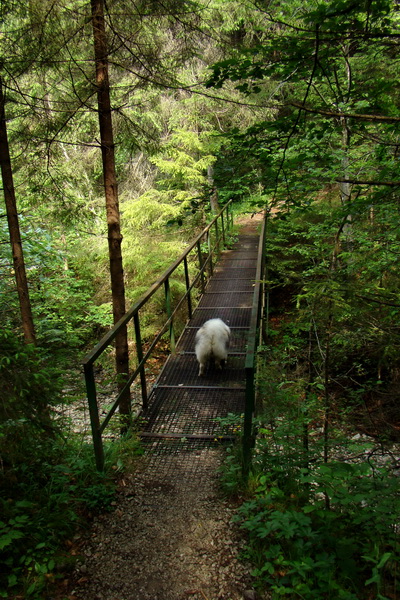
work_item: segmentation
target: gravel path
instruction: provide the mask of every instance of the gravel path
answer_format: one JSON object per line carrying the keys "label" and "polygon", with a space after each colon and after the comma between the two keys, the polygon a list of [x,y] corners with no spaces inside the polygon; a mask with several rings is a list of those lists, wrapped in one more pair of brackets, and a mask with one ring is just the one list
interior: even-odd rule
{"label": "gravel path", "polygon": [[[236,600],[256,598],[251,589],[249,569],[238,557],[245,540],[231,521],[236,508],[222,497],[219,490],[217,472],[221,457],[221,449],[205,449],[189,457],[185,467],[182,456],[172,455],[164,459],[159,473],[145,467],[146,457],[143,457],[143,469],[123,481],[113,513],[100,516],[95,521],[82,550],[82,560],[77,564],[70,599],[85,600]],[[193,470],[193,461],[202,466],[197,472]]]}

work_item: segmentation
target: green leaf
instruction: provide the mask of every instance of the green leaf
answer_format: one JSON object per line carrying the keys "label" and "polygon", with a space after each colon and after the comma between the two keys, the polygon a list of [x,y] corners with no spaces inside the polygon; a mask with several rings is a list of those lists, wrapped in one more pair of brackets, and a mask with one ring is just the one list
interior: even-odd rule
{"label": "green leaf", "polygon": [[378,564],[377,567],[379,569],[383,568],[383,567],[393,555],[391,552],[388,552],[384,554]]}

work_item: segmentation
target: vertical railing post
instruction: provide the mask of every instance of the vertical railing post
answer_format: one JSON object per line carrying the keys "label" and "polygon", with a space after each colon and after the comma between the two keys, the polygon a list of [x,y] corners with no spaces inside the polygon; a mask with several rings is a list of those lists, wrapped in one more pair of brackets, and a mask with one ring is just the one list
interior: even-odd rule
{"label": "vertical railing post", "polygon": [[[143,359],[143,351],[140,326],[139,315],[138,313],[135,313],[133,318],[134,320],[134,326],[136,346],[136,351],[138,363],[139,365]],[[142,398],[142,407],[146,410],[148,406],[147,386],[145,370],[144,365],[140,369],[141,392]]]}
{"label": "vertical railing post", "polygon": [[251,457],[253,444],[253,417],[255,402],[255,384],[254,380],[255,374],[254,366],[245,368],[246,376],[245,409],[244,416],[242,450],[243,448],[243,455],[242,474],[245,481],[248,479],[251,461]]}
{"label": "vertical railing post", "polygon": [[216,242],[217,250],[219,256],[220,250],[219,233],[218,222],[216,219],[215,224]]}
{"label": "vertical railing post", "polygon": [[226,246],[225,228],[224,221],[224,214],[222,211],[221,216],[221,223],[222,233],[223,245]]}
{"label": "vertical railing post", "polygon": [[96,385],[94,376],[93,363],[84,363],[84,371],[90,418],[96,466],[99,471],[104,471],[104,454],[101,431],[100,430],[100,422],[97,403]]}
{"label": "vertical railing post", "polygon": [[200,239],[197,242],[197,249],[198,255],[199,267],[201,275],[201,291],[203,295],[205,292],[204,270],[203,265],[203,259],[201,249]]}
{"label": "vertical railing post", "polygon": [[189,319],[191,319],[193,314],[190,287],[190,282],[188,266],[187,257],[186,255],[184,258],[184,267],[185,279],[187,298],[188,311],[188,315]]}
{"label": "vertical railing post", "polygon": [[213,276],[213,269],[212,250],[212,246],[211,239],[210,230],[206,232],[208,233],[207,234],[208,252],[209,262],[210,276]]}
{"label": "vertical railing post", "polygon": [[[170,318],[172,314],[172,308],[171,293],[169,281],[168,277],[164,283],[165,293],[167,317]],[[169,333],[171,353],[175,353],[175,337],[172,319],[169,326]]]}

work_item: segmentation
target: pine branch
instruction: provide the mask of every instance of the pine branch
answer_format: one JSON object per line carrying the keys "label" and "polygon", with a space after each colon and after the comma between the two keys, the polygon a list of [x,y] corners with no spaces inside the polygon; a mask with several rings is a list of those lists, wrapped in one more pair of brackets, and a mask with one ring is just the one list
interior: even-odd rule
{"label": "pine branch", "polygon": [[400,181],[381,181],[367,180],[339,179],[334,180],[338,183],[346,183],[358,185],[384,186],[395,187],[396,187],[400,186]]}
{"label": "pine branch", "polygon": [[355,294],[355,297],[365,301],[368,302],[376,303],[381,305],[395,307],[399,309],[400,305],[399,303],[391,302],[384,300],[383,300],[362,295],[363,294]]}
{"label": "pine branch", "polygon": [[310,113],[318,114],[332,117],[337,118],[351,118],[361,120],[374,122],[391,123],[396,123],[400,122],[400,117],[392,117],[381,115],[358,114],[354,113],[344,113],[319,109],[314,109],[300,102],[292,101],[288,103],[290,105]]}

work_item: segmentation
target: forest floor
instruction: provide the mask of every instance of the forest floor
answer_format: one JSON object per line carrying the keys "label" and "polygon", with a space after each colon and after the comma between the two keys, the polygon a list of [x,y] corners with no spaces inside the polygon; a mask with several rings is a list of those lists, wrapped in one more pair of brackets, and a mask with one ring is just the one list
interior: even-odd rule
{"label": "forest floor", "polygon": [[[78,557],[74,570],[63,582],[60,598],[71,600],[243,600],[260,600],[261,596],[253,590],[249,567],[240,557],[245,545],[244,535],[232,521],[237,507],[234,501],[223,496],[219,482],[218,470],[223,458],[223,449],[208,449],[191,458],[201,464],[193,476],[193,470],[186,472],[179,457],[171,457],[167,471],[147,468],[145,456],[137,458],[131,471],[121,480],[112,512],[97,516],[88,531],[82,532],[77,536],[73,551]],[[242,218],[241,231],[255,231],[263,216],[257,215]]]}

